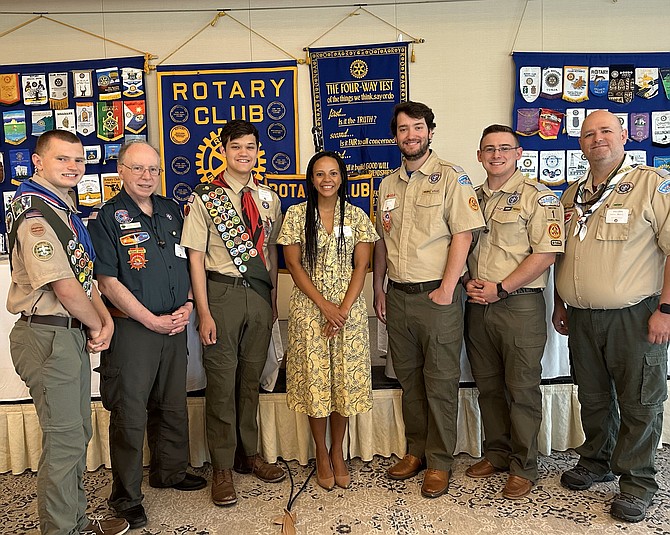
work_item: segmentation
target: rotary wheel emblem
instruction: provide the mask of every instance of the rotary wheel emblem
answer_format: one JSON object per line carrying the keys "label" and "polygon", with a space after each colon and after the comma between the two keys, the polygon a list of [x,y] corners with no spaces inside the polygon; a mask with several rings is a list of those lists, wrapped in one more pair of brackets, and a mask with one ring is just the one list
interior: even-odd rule
{"label": "rotary wheel emblem", "polygon": [[360,79],[366,76],[368,72],[368,66],[364,61],[360,60],[356,60],[351,63],[350,67],[350,71],[351,75],[358,79]]}
{"label": "rotary wheel emblem", "polygon": [[[223,128],[219,128],[215,131],[211,131],[209,137],[204,138],[202,144],[199,145],[195,163],[196,171],[200,178],[200,183],[208,183],[213,181],[216,177],[226,169],[226,159],[220,150],[221,146],[220,135]],[[256,166],[253,168],[254,178],[263,182],[263,175],[266,171],[266,163],[265,152],[259,144]]]}

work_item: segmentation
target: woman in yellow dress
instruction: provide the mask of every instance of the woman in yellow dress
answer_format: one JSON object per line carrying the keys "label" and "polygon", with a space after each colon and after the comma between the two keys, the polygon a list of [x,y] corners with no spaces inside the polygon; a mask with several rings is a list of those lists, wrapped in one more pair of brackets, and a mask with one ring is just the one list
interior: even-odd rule
{"label": "woman in yellow dress", "polygon": [[[322,151],[313,156],[308,165],[306,176],[307,201],[288,208],[278,240],[283,245],[286,264],[295,284],[289,304],[288,348],[286,365],[288,406],[293,410],[307,414],[316,447],[317,483],[329,491],[336,485],[346,489],[350,484],[350,476],[344,459],[343,444],[349,416],[369,410],[372,406],[370,357],[367,309],[362,293],[373,242],[379,239],[368,216],[359,208],[349,204],[346,166],[336,152]],[[331,433],[331,451],[326,446],[326,431],[329,418]]]}

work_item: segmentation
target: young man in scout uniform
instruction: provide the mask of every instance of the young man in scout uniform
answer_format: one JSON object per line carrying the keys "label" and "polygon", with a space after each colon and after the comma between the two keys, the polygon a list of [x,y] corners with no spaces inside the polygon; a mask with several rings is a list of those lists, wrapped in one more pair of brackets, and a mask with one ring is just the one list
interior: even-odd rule
{"label": "young man in scout uniform", "polygon": [[479,391],[479,403],[485,435],[483,459],[466,470],[466,475],[475,478],[485,478],[507,469],[510,473],[502,495],[508,499],[518,499],[527,495],[538,478],[537,459],[537,439],[542,418],[541,361],[547,336],[546,309],[543,291],[557,253],[563,252],[563,209],[557,197],[545,186],[535,180],[524,177],[515,167],[523,152],[517,136],[509,126],[491,125],[483,131],[477,156],[487,174],[486,182],[476,191],[487,227],[475,235],[475,245],[468,258],[469,271],[463,278],[468,297],[465,312],[465,342],[473,376]]}
{"label": "young man in scout uniform", "polygon": [[109,503],[135,529],[146,525],[147,519],[142,502],[143,448],[146,429],[150,452],[149,483],[152,487],[169,487],[185,491],[198,490],[207,486],[204,478],[187,473],[189,445],[186,394],[187,348],[186,327],[193,309],[186,253],[181,244],[182,216],[178,203],[155,193],[160,177],[160,157],[154,148],[142,141],[123,145],[118,156],[118,172],[123,184],[121,191],[90,216],[89,229],[96,250],[95,275],[116,324],[112,347],[101,354],[101,397],[105,408],[110,411],[109,440],[113,482]]}
{"label": "young man in scout uniform", "polygon": [[37,486],[38,513],[41,534],[122,534],[128,530],[128,523],[122,519],[88,521],[86,514],[87,503],[82,478],[86,465],[87,445],[92,435],[90,406],[91,398],[89,351],[97,352],[108,348],[114,325],[92,280],[95,255],[87,230],[79,217],[70,194],[85,172],[84,148],[76,136],[66,131],[52,130],[39,137],[32,159],[36,170],[35,175],[20,186],[7,213],[7,225],[12,274],[6,309],[11,313],[21,315],[10,333],[10,351],[17,372],[29,388],[35,405],[42,432],[42,453],[39,464]]}
{"label": "young man in scout uniform", "polygon": [[[463,169],[440,159],[429,147],[435,126],[433,111],[423,103],[406,102],[396,105],[390,127],[403,157],[402,166],[385,178],[380,186],[377,231],[382,238],[374,246],[374,285],[376,314],[387,326],[394,369],[403,390],[402,408],[409,450],[402,460],[387,470],[392,479],[406,479],[415,475],[427,464],[421,492],[424,497],[435,498],[447,492],[455,446],[463,323],[460,279],[465,270],[465,263],[472,238],[472,231],[484,225],[473,187]],[[383,283],[388,273],[388,293],[384,294]]]}
{"label": "young man in scout uniform", "polygon": [[574,376],[578,389],[585,442],[576,450],[581,457],[575,467],[563,473],[561,483],[570,489],[586,490],[595,482],[610,481],[618,474],[620,491],[612,502],[610,512],[613,517],[632,522],[643,520],[658,488],[655,478],[655,455],[662,428],[663,404],[667,396],[667,351],[670,338],[670,196],[670,175],[667,171],[634,164],[624,150],[627,134],[614,114],[601,110],[589,115],[583,123],[580,136],[580,146],[590,165],[589,173],[566,190],[561,199],[565,207],[566,237],[565,255],[556,263],[556,294],[553,323],[558,332],[568,335]]}
{"label": "young man in scout uniform", "polygon": [[189,250],[192,286],[199,318],[199,335],[204,346],[203,359],[207,379],[206,398],[206,418],[208,443],[213,466],[212,499],[216,505],[231,505],[237,502],[231,468],[241,473],[253,473],[264,482],[279,482],[286,476],[281,468],[267,463],[257,452],[258,433],[257,416],[260,377],[266,360],[273,322],[276,318],[277,251],[276,240],[282,221],[280,200],[274,191],[256,181],[253,176],[259,149],[259,135],[255,126],[247,121],[235,120],[225,124],[220,136],[227,167],[212,183],[198,185],[185,208],[185,221],[181,244]]}

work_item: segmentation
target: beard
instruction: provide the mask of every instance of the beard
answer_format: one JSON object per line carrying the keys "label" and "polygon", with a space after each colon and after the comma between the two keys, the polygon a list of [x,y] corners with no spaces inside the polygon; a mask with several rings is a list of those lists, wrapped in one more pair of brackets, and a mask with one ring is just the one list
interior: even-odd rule
{"label": "beard", "polygon": [[427,139],[419,145],[419,147],[411,151],[406,150],[402,147],[400,147],[401,154],[404,156],[406,160],[413,161],[418,160],[425,156],[429,149],[430,141],[431,140]]}

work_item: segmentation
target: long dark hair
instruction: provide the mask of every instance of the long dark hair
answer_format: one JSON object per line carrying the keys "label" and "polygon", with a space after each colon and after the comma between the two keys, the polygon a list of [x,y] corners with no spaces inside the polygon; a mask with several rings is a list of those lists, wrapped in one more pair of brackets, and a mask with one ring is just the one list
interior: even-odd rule
{"label": "long dark hair", "polygon": [[320,219],[318,208],[318,193],[313,183],[314,166],[320,158],[329,157],[335,159],[339,167],[341,178],[341,183],[337,193],[340,203],[339,208],[340,212],[339,233],[337,237],[337,244],[338,256],[342,257],[345,252],[344,221],[345,206],[348,199],[348,180],[346,166],[338,153],[331,151],[320,151],[313,156],[309,162],[306,173],[306,180],[307,200],[305,226],[305,256],[309,273],[314,273],[317,258],[318,226]]}

